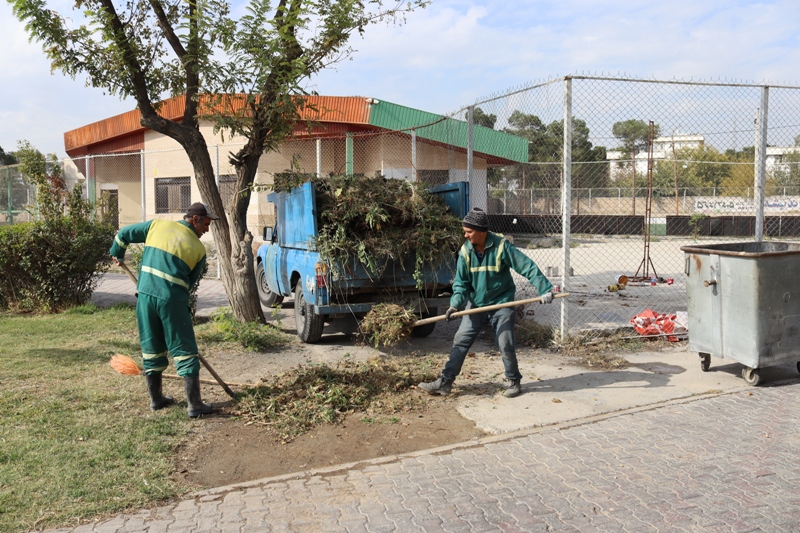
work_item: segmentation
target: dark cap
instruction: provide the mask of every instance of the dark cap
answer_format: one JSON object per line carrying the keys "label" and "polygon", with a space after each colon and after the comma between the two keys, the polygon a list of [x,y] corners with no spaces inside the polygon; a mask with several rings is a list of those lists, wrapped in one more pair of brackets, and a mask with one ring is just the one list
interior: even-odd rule
{"label": "dark cap", "polygon": [[484,232],[488,232],[488,218],[486,214],[482,209],[475,207],[467,214],[462,223],[462,226],[474,230]]}
{"label": "dark cap", "polygon": [[213,220],[217,220],[220,218],[215,214],[214,214],[206,204],[200,202],[196,202],[191,205],[188,209],[186,214],[189,216],[197,215],[210,218]]}

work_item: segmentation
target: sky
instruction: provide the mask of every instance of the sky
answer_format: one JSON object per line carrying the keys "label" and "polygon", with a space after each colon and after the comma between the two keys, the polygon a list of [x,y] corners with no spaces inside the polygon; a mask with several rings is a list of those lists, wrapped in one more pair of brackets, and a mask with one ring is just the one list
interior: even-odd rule
{"label": "sky", "polygon": [[[566,0],[434,0],[428,7],[407,15],[405,24],[369,26],[362,37],[356,36],[351,43],[356,50],[351,58],[309,80],[305,88],[330,96],[365,96],[444,115],[482,99],[519,87],[570,74],[627,76],[636,78],[800,85],[800,3],[795,0],[760,1],[674,0],[659,2],[639,0],[616,1]],[[19,140],[27,140],[40,151],[64,157],[63,132],[136,108],[133,99],[125,100],[85,86],[85,77],[73,79],[52,71],[39,43],[30,43],[23,24],[16,19],[8,2],[0,2],[0,145],[6,152],[15,150]],[[67,0],[48,0],[53,8],[63,10]]]}

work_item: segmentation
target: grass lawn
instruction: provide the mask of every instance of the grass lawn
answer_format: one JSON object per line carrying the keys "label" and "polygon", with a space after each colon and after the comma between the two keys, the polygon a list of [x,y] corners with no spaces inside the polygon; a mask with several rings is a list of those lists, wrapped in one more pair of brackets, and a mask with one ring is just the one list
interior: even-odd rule
{"label": "grass lawn", "polygon": [[143,378],[120,376],[107,364],[111,355],[121,353],[135,358],[139,352],[134,307],[120,306],[99,310],[90,305],[57,315],[22,315],[0,314],[0,532],[17,531],[76,523],[80,519],[142,506],[186,492],[192,487],[180,486],[170,479],[175,448],[195,422],[187,417],[184,409],[167,409],[157,412],[150,411]]}

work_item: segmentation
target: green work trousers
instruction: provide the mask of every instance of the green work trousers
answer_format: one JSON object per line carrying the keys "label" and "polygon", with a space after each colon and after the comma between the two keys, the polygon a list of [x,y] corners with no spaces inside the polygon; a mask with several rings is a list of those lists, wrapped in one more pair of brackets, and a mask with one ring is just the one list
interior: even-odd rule
{"label": "green work trousers", "polygon": [[198,350],[189,307],[185,304],[178,304],[156,298],[139,292],[136,310],[137,320],[145,373],[163,372],[168,366],[168,353],[172,356],[178,375],[183,377],[199,375],[200,363],[198,357]]}

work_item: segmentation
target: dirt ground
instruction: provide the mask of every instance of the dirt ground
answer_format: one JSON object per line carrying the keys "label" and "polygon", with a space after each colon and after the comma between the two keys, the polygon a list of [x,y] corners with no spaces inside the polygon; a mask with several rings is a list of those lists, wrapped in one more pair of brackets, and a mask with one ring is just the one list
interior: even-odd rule
{"label": "dirt ground", "polygon": [[[175,477],[197,488],[208,488],[345,463],[358,462],[383,456],[399,454],[475,439],[485,435],[473,422],[464,418],[456,411],[454,399],[429,396],[416,389],[408,393],[422,395],[427,400],[425,410],[408,412],[389,418],[369,418],[363,413],[350,414],[342,424],[318,427],[288,443],[281,443],[263,426],[249,425],[231,415],[232,402],[219,386],[203,385],[203,400],[213,403],[219,412],[198,420],[185,444],[180,448],[175,467]],[[301,365],[332,364],[344,357],[362,360],[377,356],[386,357],[411,352],[435,355],[443,364],[456,326],[444,323],[437,335],[395,348],[387,353],[354,343],[348,335],[326,335],[318,345],[302,344],[295,336],[291,345],[271,353],[233,352],[206,353],[205,357],[218,374],[228,383],[256,383]],[[474,393],[498,393],[500,389],[484,380],[483,391],[479,383]],[[181,399],[183,393],[174,385],[165,381],[165,391]],[[293,319],[287,318],[281,328],[294,335]],[[502,374],[502,365],[498,357],[494,357],[493,372]],[[477,377],[475,371],[463,377],[464,385]],[[200,377],[211,378],[203,369]]]}

